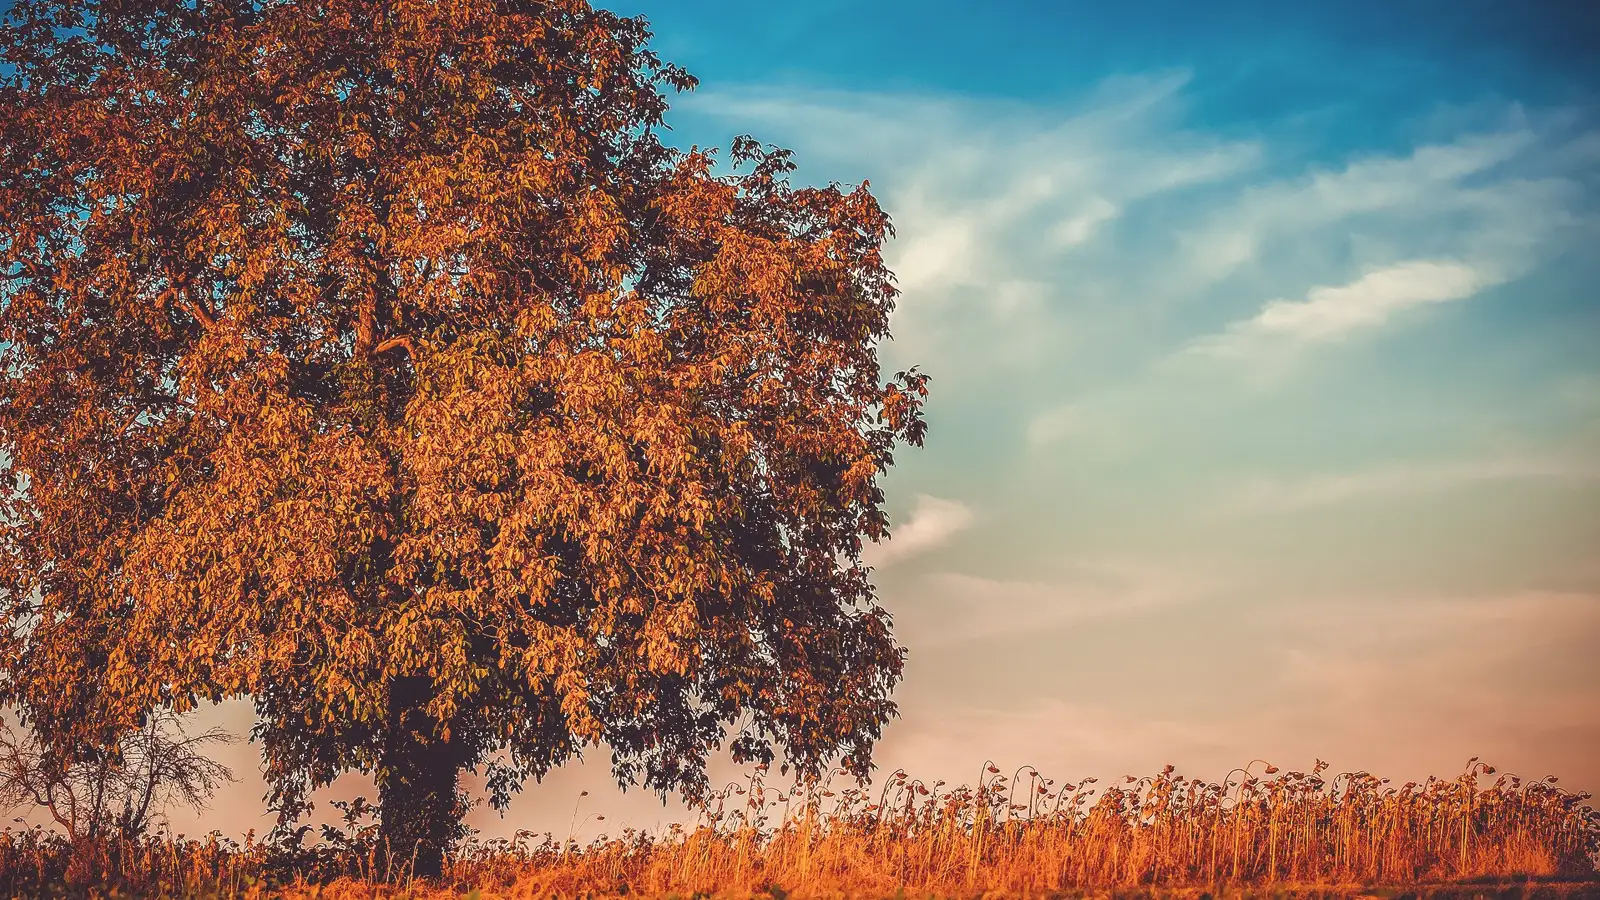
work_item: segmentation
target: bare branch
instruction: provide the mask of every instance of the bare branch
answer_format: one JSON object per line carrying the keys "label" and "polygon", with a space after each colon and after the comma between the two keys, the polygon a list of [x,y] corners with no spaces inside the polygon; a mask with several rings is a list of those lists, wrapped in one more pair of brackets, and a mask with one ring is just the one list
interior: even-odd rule
{"label": "bare branch", "polygon": [[165,709],[152,712],[145,727],[125,735],[112,751],[87,752],[78,762],[65,761],[32,732],[19,737],[7,722],[0,721],[0,808],[13,809],[30,806],[45,810],[73,841],[115,830],[130,838],[146,831],[154,815],[175,804],[201,809],[223,784],[235,780],[230,767],[204,756],[202,750],[212,745],[234,743],[237,737],[217,727],[192,737],[183,731],[179,716]]}

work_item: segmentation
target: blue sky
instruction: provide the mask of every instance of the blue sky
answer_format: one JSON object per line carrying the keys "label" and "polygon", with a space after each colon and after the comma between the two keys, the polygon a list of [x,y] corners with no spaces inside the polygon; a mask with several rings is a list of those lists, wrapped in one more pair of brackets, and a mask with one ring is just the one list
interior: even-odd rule
{"label": "blue sky", "polygon": [[[897,537],[873,552],[882,596],[911,652],[901,709],[879,752],[884,771],[903,766],[923,777],[969,780],[986,757],[1067,778],[1153,771],[1165,762],[1212,779],[1253,758],[1408,776],[1454,773],[1475,754],[1530,776],[1556,772],[1577,787],[1600,789],[1600,343],[1600,55],[1599,15],[1590,3],[1097,3],[815,2],[796,4],[629,1],[614,8],[653,20],[659,51],[703,79],[672,111],[675,141],[719,146],[743,132],[796,149],[802,180],[870,181],[898,224],[890,257],[905,291],[884,354],[891,367],[919,364],[934,376],[928,447],[904,454],[888,483]],[[478,818],[488,831],[567,829],[576,795],[612,824],[652,825],[682,815],[647,796],[606,791],[604,753],[531,788],[506,819]],[[205,820],[230,830],[254,825],[259,782],[246,779]]]}

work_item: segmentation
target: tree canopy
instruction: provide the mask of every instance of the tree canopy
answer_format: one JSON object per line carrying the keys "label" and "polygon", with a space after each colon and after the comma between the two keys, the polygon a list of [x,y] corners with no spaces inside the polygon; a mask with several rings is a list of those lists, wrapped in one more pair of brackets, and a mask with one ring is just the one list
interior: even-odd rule
{"label": "tree canopy", "polygon": [[741,137],[726,154],[669,148],[661,138],[668,94],[695,81],[651,52],[647,24],[566,0],[16,0],[0,33],[0,698],[60,747],[109,747],[154,710],[249,697],[279,810],[292,821],[312,789],[353,768],[377,776],[386,838],[429,871],[458,825],[457,771],[486,766],[496,800],[590,746],[608,746],[618,780],[662,791],[703,789],[706,754],[727,745],[737,760],[783,760],[807,775],[836,760],[865,775],[904,659],[860,557],[863,543],[887,534],[880,479],[900,443],[921,444],[926,375],[882,376],[876,357],[897,292],[880,252],[891,225],[867,188],[795,186],[789,153]]}

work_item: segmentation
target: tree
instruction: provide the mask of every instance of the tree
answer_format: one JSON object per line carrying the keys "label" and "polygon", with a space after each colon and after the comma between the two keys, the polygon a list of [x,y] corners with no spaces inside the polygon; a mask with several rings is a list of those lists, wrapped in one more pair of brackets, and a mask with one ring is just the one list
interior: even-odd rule
{"label": "tree", "polygon": [[223,783],[234,780],[232,770],[204,755],[209,745],[233,743],[235,736],[217,727],[191,736],[172,712],[160,710],[151,713],[143,727],[126,733],[115,746],[90,758],[64,758],[48,743],[29,733],[18,734],[7,721],[0,720],[0,809],[15,810],[29,805],[46,811],[74,845],[112,835],[131,840],[145,833],[157,816],[176,805],[202,809]]}
{"label": "tree", "polygon": [[913,370],[884,380],[876,359],[896,293],[880,252],[890,224],[867,188],[795,187],[789,153],[738,138],[722,167],[713,151],[669,149],[660,138],[667,92],[692,88],[694,79],[649,51],[647,24],[566,0],[16,0],[0,33],[0,501],[0,695],[65,754],[112,746],[149,711],[248,696],[282,821],[299,816],[310,790],[351,769],[374,774],[389,851],[433,873],[459,828],[458,772],[486,770],[495,802],[589,746],[608,746],[619,782],[696,795],[708,753],[727,744],[738,761],[783,759],[813,777],[834,760],[864,776],[904,660],[859,553],[887,529],[879,481],[899,443],[921,444],[926,377]]}

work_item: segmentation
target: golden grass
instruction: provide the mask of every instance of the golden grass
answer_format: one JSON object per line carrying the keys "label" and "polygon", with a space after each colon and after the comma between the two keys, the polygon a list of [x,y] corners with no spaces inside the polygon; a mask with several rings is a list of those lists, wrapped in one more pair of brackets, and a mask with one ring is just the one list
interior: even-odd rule
{"label": "golden grass", "polygon": [[1120,889],[1242,890],[1316,886],[1339,891],[1356,886],[1485,881],[1532,876],[1593,878],[1600,845],[1600,814],[1555,782],[1500,774],[1474,761],[1460,777],[1395,786],[1362,771],[1326,778],[1321,762],[1309,772],[1236,770],[1220,783],[1186,779],[1171,770],[1097,789],[1093,780],[1057,784],[1027,767],[1008,775],[987,764],[979,784],[948,789],[894,773],[875,789],[777,788],[765,784],[763,769],[711,796],[697,823],[655,835],[631,831],[582,846],[524,833],[514,839],[469,843],[452,861],[444,883],[379,882],[371,868],[376,853],[326,844],[298,851],[218,840],[104,842],[76,853],[40,831],[0,836],[0,890],[8,896],[34,896],[71,877],[117,884],[133,896],[456,897],[475,889],[482,900],[619,895],[926,896],[1039,895]]}

